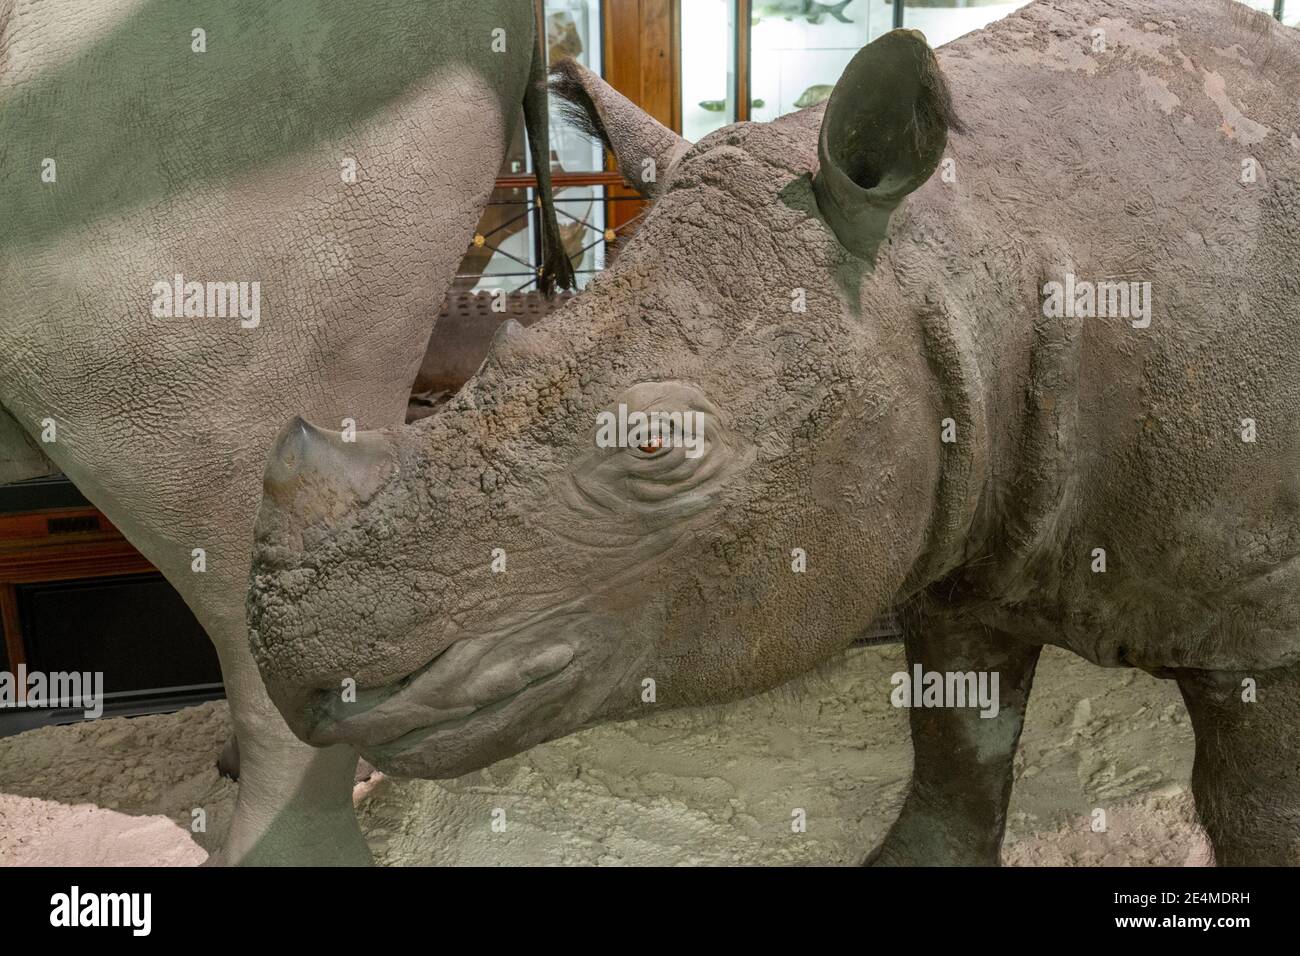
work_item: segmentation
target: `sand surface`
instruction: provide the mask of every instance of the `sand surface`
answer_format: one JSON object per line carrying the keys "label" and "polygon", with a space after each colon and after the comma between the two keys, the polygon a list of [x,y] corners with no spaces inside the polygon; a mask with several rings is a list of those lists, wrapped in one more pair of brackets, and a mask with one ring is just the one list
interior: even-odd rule
{"label": "sand surface", "polygon": [[[586,731],[453,781],[433,782],[375,776],[355,790],[359,818],[379,863],[386,865],[515,864],[841,864],[857,862],[884,835],[902,799],[910,766],[906,712],[889,706],[889,675],[904,668],[900,645],[861,649],[794,685],[725,708],[661,714]],[[1042,658],[1019,756],[1003,862],[1018,865],[1200,865],[1210,860],[1206,842],[1193,817],[1189,786],[1194,741],[1176,686],[1139,672],[1102,669],[1049,647]],[[230,729],[225,705],[219,701],[167,715],[41,729],[0,740],[0,865],[192,865],[202,861],[228,828],[236,785],[218,774],[214,764]],[[791,832],[797,810],[806,817],[806,832]]]}

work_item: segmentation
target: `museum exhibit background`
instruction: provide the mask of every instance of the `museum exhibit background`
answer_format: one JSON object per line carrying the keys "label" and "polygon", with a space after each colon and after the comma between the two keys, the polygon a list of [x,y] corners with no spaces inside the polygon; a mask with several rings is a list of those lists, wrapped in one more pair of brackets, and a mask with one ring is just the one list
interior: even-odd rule
{"label": "museum exhibit background", "polygon": [[0,3],[0,865],[580,864],[1191,865],[1300,863],[1300,507],[1295,263],[1300,259],[1300,3],[1295,0],[845,0],[572,0],[309,2],[86,0]]}

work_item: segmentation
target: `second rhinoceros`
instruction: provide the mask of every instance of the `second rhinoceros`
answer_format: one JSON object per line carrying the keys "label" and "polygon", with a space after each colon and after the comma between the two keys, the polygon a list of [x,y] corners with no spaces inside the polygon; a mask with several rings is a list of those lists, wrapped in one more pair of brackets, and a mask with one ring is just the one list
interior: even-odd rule
{"label": "second rhinoceros", "polygon": [[[1300,340],[1295,331],[1300,251],[1300,37],[1226,0],[1050,0],[933,52],[916,32],[890,32],[854,57],[827,103],[765,124],[738,123],[689,145],[576,65],[560,68],[555,84],[655,204],[637,237],[582,297],[527,331],[505,324],[481,370],[442,410],[416,425],[360,435],[354,444],[298,421],[283,431],[266,477],[249,607],[252,647],[273,700],[304,741],[353,744],[380,769],[423,777],[456,776],[601,719],[732,699],[781,684],[843,650],[892,604],[906,621],[909,682],[879,690],[910,705],[916,772],[900,817],[872,859],[887,863],[996,863],[1017,744],[1040,646],[1060,644],[1101,665],[1135,667],[1179,681],[1198,737],[1193,790],[1219,863],[1300,863]],[[995,707],[971,698],[996,685]]]}

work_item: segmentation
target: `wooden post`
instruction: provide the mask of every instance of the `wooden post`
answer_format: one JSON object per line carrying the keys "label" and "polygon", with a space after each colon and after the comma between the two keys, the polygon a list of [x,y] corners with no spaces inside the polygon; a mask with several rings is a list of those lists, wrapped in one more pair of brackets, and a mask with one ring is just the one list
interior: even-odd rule
{"label": "wooden post", "polygon": [[[604,78],[612,86],[662,123],[677,132],[681,132],[680,59],[680,0],[603,0]],[[606,204],[608,224],[616,229],[643,211],[643,203],[617,202]],[[635,191],[619,186],[607,190],[610,195],[635,196]],[[612,162],[607,168],[616,169]]]}

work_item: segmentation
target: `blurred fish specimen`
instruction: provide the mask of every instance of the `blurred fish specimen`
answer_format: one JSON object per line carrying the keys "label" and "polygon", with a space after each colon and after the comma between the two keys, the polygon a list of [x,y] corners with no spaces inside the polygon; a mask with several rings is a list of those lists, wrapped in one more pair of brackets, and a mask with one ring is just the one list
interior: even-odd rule
{"label": "blurred fish specimen", "polygon": [[844,23],[853,23],[844,14],[844,9],[854,0],[848,0],[835,4],[826,4],[809,0],[775,0],[775,2],[758,3],[754,6],[752,23],[756,25],[764,18],[780,17],[788,21],[798,17],[806,19],[810,24],[818,25],[827,14],[834,19]]}

